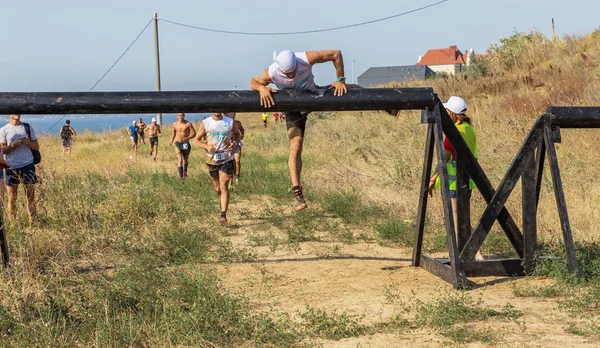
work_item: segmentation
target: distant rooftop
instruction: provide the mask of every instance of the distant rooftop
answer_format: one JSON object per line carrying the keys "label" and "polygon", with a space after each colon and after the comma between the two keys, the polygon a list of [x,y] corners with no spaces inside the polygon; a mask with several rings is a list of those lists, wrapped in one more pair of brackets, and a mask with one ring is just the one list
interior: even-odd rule
{"label": "distant rooftop", "polygon": [[462,65],[466,64],[467,60],[467,55],[462,53],[457,47],[454,45],[447,48],[439,49],[429,49],[416,65],[452,65],[457,64]]}
{"label": "distant rooftop", "polygon": [[365,87],[384,84],[392,82],[400,82],[414,79],[419,80],[424,80],[430,75],[436,74],[431,69],[426,66],[421,66],[412,65],[408,66],[373,67],[370,68],[358,77],[358,84]]}

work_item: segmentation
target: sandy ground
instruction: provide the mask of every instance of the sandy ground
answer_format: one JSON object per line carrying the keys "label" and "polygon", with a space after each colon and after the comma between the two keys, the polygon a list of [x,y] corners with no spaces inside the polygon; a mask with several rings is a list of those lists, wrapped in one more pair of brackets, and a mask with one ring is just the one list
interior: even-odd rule
{"label": "sandy ground", "polygon": [[[401,313],[408,320],[415,316],[411,309],[418,300],[429,302],[448,292],[456,291],[447,283],[420,268],[412,267],[410,261],[412,250],[405,248],[385,247],[375,243],[362,241],[354,244],[345,244],[338,242],[303,242],[295,251],[281,246],[275,251],[266,246],[254,247],[259,256],[256,261],[218,266],[223,276],[223,283],[226,288],[245,295],[256,305],[257,310],[289,313],[293,317],[306,310],[307,306],[332,312],[354,315],[366,324],[381,322]],[[517,297],[512,293],[515,286],[523,287],[538,286],[549,283],[548,279],[514,278],[471,278],[477,285],[468,293],[476,300],[481,299],[484,307],[501,310],[508,302],[524,314],[516,321],[488,319],[484,322],[469,323],[473,328],[497,330],[500,334],[498,342],[504,346],[515,347],[600,347],[598,339],[569,334],[567,327],[577,319],[560,310],[556,301],[550,299]],[[413,327],[397,333],[381,333],[336,341],[318,341],[323,347],[431,347],[457,345],[431,328]],[[228,237],[236,246],[250,246],[247,236],[268,232],[273,234],[273,226],[257,223],[256,213],[247,202],[239,201],[233,204],[232,211],[246,211],[244,219],[237,220]],[[268,198],[263,196],[260,206],[269,206]],[[473,342],[466,346],[486,346],[480,342]],[[283,209],[282,214],[294,214],[290,208]],[[232,213],[230,219],[238,214]]]}

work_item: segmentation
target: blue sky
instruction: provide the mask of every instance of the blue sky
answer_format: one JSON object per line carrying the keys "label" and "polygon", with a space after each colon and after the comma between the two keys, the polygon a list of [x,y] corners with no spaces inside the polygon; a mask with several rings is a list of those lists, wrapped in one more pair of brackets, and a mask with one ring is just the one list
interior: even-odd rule
{"label": "blue sky", "polygon": [[[156,12],[160,18],[192,25],[224,30],[272,32],[313,30],[363,22],[407,11],[439,1],[435,0],[342,1],[336,0],[271,1],[255,0],[220,1],[148,0],[41,0],[15,1],[1,0],[0,8],[0,91],[88,91],[140,32]],[[538,30],[549,36],[551,32],[551,19],[555,18],[557,35],[585,35],[600,27],[600,1],[585,0],[449,0],[438,6],[397,18],[364,26],[322,33],[287,36],[243,36],[204,32],[159,21],[163,90],[209,90],[248,89],[250,78],[260,73],[271,63],[274,50],[296,50],[341,49],[344,56],[347,80],[355,79],[370,66],[411,65],[430,48],[443,48],[455,44],[463,51],[472,48],[481,53],[500,38],[509,36],[515,31]],[[155,84],[153,31],[151,25],[120,62],[94,90],[98,91],[153,90]],[[336,76],[332,64],[323,64],[315,68],[316,83],[321,84],[331,83]]]}

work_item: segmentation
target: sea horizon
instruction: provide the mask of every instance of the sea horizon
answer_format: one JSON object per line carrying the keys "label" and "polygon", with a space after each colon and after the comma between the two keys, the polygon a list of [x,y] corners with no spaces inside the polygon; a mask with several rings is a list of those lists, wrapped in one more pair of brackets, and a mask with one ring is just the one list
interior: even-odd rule
{"label": "sea horizon", "polygon": [[[152,118],[157,114],[73,114],[71,115],[22,115],[21,121],[29,123],[37,134],[49,136],[59,136],[59,133],[66,120],[71,120],[71,125],[77,133],[82,133],[87,130],[96,133],[121,129],[125,129],[131,125],[133,121],[142,118],[143,122],[147,124],[151,123]],[[210,113],[186,113],[186,120],[193,122],[199,121],[211,115]],[[162,114],[162,121],[163,125],[171,124],[177,120],[177,116],[174,112],[173,114]],[[0,116],[0,126],[6,124],[9,120],[8,116]]]}

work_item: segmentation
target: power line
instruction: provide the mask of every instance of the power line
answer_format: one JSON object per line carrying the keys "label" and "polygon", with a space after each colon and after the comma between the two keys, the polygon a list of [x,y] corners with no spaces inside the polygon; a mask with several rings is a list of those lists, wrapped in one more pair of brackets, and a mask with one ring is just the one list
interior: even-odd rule
{"label": "power line", "polygon": [[[146,30],[151,23],[152,23],[153,19],[151,19],[145,26],[142,30],[125,50],[118,58],[108,69],[100,78],[89,90],[90,92],[103,80],[118,63],[125,55],[137,41]],[[58,124],[67,114],[65,114],[50,127],[46,132],[48,132]]]}
{"label": "power line", "polygon": [[439,5],[450,0],[443,0],[432,4],[397,14],[390,16],[364,22],[353,24],[329,28],[302,31],[286,32],[250,32],[234,31],[215,29],[195,26],[181,23],[165,19],[160,19],[158,20],[176,25],[198,30],[218,33],[240,35],[272,36],[279,35],[291,35],[315,33],[331,31],[344,29],[366,25],[391,19],[417,12]]}

